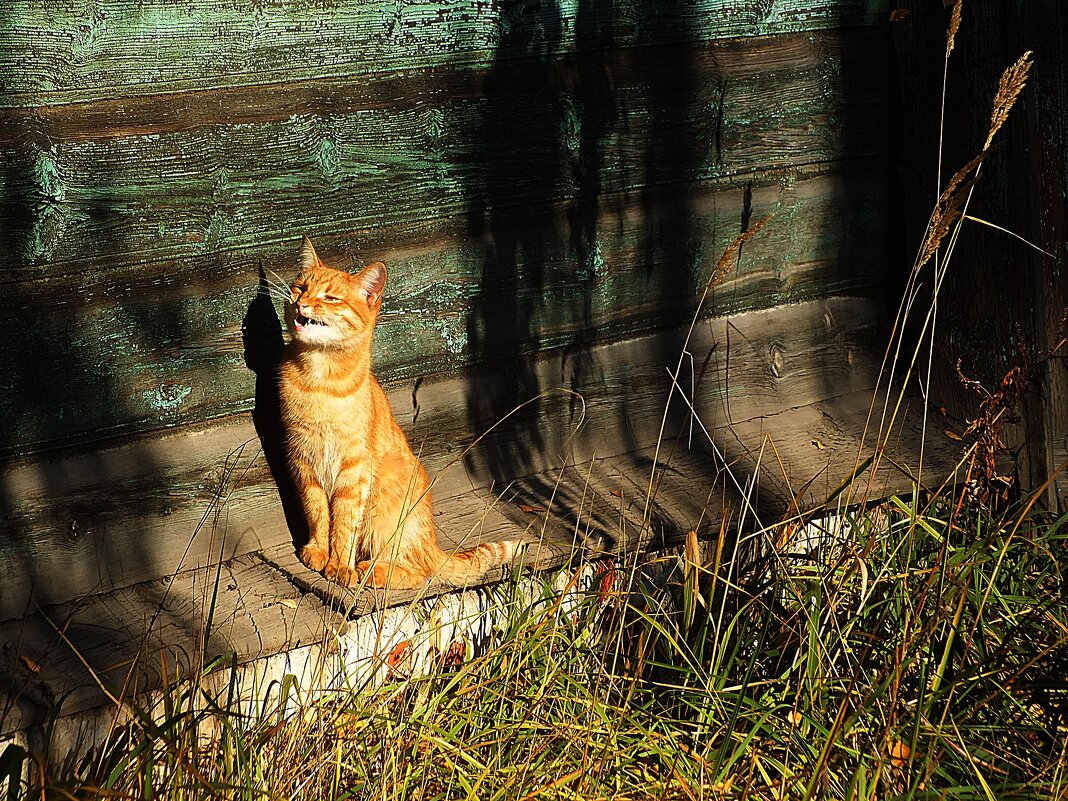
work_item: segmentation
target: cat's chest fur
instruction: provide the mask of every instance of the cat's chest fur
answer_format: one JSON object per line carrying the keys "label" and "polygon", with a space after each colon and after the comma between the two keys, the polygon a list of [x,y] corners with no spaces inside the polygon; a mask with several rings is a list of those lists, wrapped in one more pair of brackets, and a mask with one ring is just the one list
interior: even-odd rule
{"label": "cat's chest fur", "polygon": [[283,363],[280,401],[290,451],[299,454],[313,469],[323,487],[328,489],[344,466],[371,471],[370,436],[373,412],[370,394],[372,377],[365,374],[362,379],[349,377],[343,380],[319,372],[299,360],[291,359]]}

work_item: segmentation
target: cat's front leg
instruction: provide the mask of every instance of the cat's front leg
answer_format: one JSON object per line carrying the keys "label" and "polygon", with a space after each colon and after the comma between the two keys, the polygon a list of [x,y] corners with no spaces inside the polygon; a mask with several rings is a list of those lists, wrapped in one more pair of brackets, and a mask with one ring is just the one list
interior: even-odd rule
{"label": "cat's front leg", "polygon": [[330,510],[329,499],[312,466],[302,460],[294,460],[291,465],[295,483],[300,497],[308,527],[309,539],[308,543],[302,547],[298,555],[300,561],[313,571],[322,572],[328,563],[330,554]]}
{"label": "cat's front leg", "polygon": [[355,586],[361,581],[361,574],[355,569],[360,533],[366,521],[367,506],[370,493],[370,481],[362,476],[347,476],[343,473],[339,478],[330,500],[330,558],[324,571],[327,576],[343,586]]}

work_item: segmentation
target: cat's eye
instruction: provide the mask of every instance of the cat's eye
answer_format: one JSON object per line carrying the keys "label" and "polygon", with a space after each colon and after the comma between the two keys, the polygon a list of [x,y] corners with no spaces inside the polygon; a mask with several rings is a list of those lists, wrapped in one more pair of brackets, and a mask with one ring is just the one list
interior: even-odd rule
{"label": "cat's eye", "polygon": [[324,302],[335,303],[340,302],[341,298],[335,296],[327,295],[323,297]]}

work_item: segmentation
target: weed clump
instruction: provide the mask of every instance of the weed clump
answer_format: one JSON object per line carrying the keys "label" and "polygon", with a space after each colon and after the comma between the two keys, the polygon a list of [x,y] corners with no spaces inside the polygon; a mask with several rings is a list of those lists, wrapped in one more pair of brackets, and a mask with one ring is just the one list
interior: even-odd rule
{"label": "weed clump", "polygon": [[595,798],[1053,798],[1068,792],[1064,769],[1068,613],[1061,565],[1068,563],[1068,518],[1035,513],[997,519],[956,498],[918,495],[851,511],[810,516],[762,534],[757,559],[726,526],[705,542],[692,533],[682,549],[632,564],[603,562],[588,587],[563,604],[549,592],[529,605],[511,605],[485,652],[466,660],[441,660],[427,675],[389,676],[385,683],[248,713],[227,705],[227,696],[210,693],[195,678],[171,689],[162,720],[125,726],[67,776],[43,776],[35,763],[22,764],[14,745],[3,755],[9,797],[150,798],[448,799]]}

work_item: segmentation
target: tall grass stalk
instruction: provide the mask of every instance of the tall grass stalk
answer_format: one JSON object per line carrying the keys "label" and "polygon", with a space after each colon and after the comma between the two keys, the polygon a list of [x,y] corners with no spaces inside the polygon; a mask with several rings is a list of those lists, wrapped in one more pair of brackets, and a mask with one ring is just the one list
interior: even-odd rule
{"label": "tall grass stalk", "polygon": [[946,497],[894,498],[879,506],[824,516],[779,532],[779,559],[743,559],[725,525],[710,542],[691,535],[679,551],[650,558],[636,567],[633,582],[607,561],[592,586],[566,605],[549,590],[526,605],[511,603],[495,629],[491,648],[461,664],[440,662],[427,676],[396,676],[360,692],[337,690],[294,699],[292,685],[255,710],[235,703],[237,688],[193,677],[171,686],[151,725],[139,721],[118,730],[69,774],[53,776],[12,745],[0,758],[8,798],[85,798],[382,799],[1047,798],[1068,797],[1063,765],[1068,621],[1061,564],[1068,563],[1068,520],[1033,512],[1000,519]]}
{"label": "tall grass stalk", "polygon": [[[717,522],[715,531],[692,532],[678,551],[603,563],[596,581],[565,604],[548,581],[540,594],[507,597],[487,647],[463,660],[441,659],[421,674],[391,673],[383,683],[303,694],[290,676],[277,685],[269,703],[243,704],[236,665],[221,686],[210,665],[168,686],[158,707],[144,711],[64,772],[13,744],[0,753],[0,788],[7,801],[32,798],[243,799],[570,799],[1067,799],[1068,603],[1065,599],[1068,519],[1039,511],[1033,497],[997,515],[975,503],[968,490],[922,490],[870,506],[864,472],[874,476],[875,459],[858,458],[852,476],[818,509],[801,512],[800,498],[785,521],[765,527],[748,503],[755,481],[727,473],[746,502],[737,515]],[[938,299],[982,161],[1026,80],[1029,53],[1005,74],[981,154],[952,177],[941,193],[904,295],[884,362],[879,442],[885,442],[903,403],[897,372],[913,377],[924,345],[933,341]],[[903,331],[916,306],[921,270],[933,259],[932,298],[910,353]],[[713,272],[706,291],[731,270],[736,250],[763,222],[743,234]],[[947,65],[960,21],[960,0],[954,6],[946,53]],[[646,518],[665,474],[653,473],[648,484]],[[671,376],[674,393],[684,363],[685,350]]]}

